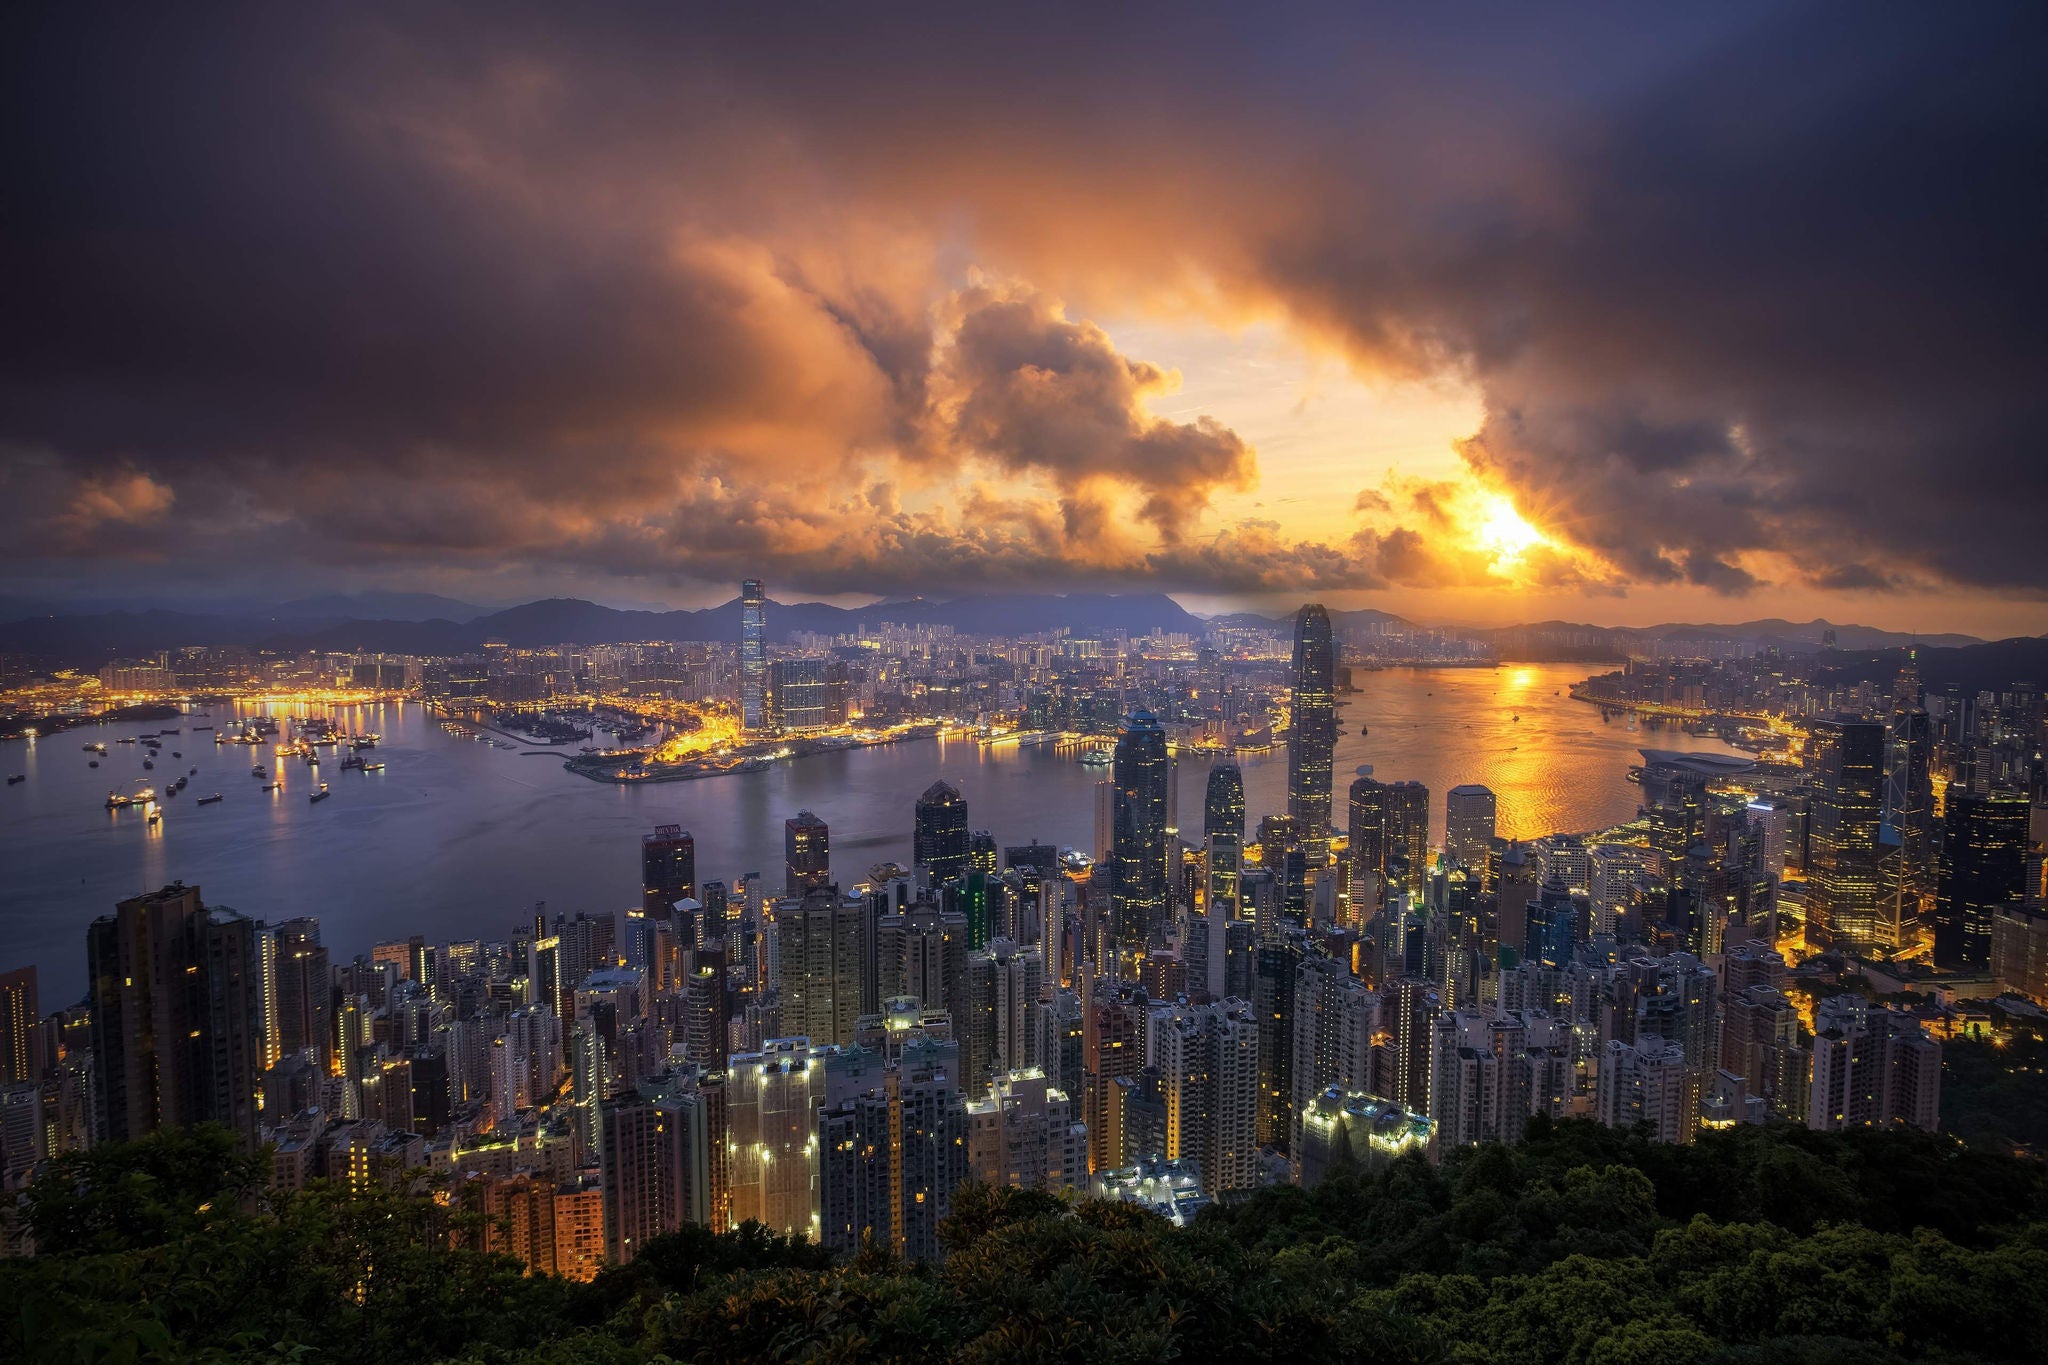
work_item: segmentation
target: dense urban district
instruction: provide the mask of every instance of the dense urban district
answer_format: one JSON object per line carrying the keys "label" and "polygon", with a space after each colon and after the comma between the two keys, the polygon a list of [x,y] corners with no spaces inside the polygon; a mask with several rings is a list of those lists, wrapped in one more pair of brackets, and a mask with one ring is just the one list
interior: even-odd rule
{"label": "dense urban district", "polygon": [[[76,672],[16,667],[7,701],[36,744],[114,716],[182,718],[218,699],[294,702],[292,725],[241,719],[211,736],[265,764],[375,761],[376,741],[320,717],[319,706],[402,694],[495,743],[559,747],[573,770],[608,783],[715,775],[941,731],[992,744],[1047,744],[1098,770],[1092,845],[1062,848],[979,827],[959,789],[937,780],[903,814],[915,854],[850,876],[824,819],[791,810],[777,872],[701,867],[688,829],[655,827],[616,856],[640,861],[642,902],[620,913],[539,914],[455,940],[330,944],[312,917],[258,921],[179,881],[108,907],[87,929],[88,997],[46,1012],[32,963],[0,976],[1,1338],[17,1358],[628,1360],[1157,1360],[1240,1350],[1250,1358],[1626,1362],[2048,1359],[2047,911],[2048,709],[2034,684],[1928,685],[1918,658],[1669,639],[1572,693],[1642,739],[1639,814],[1616,827],[1507,838],[1485,785],[1433,792],[1395,772],[1333,772],[1340,723],[1370,734],[1351,687],[1362,669],[1493,664],[1491,652],[1303,606],[1289,627],[1231,617],[1196,632],[1054,629],[1003,639],[928,624],[772,637],[765,590],[746,583],[735,642],[482,647],[455,657],[198,647]],[[1253,812],[1235,754],[1285,748],[1285,808]],[[157,810],[173,791],[111,794]]]}

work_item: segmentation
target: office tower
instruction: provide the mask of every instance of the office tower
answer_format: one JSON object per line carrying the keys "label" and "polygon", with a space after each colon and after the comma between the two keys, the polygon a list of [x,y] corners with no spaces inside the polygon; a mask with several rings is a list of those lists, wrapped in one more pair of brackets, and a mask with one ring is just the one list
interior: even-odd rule
{"label": "office tower", "polygon": [[959,790],[942,780],[932,783],[915,803],[913,854],[915,863],[930,870],[933,883],[937,885],[966,874],[969,869],[969,850],[970,838],[967,806]]}
{"label": "office tower", "polygon": [[1434,1025],[1443,1008],[1438,991],[1427,982],[1408,977],[1383,990],[1382,1036],[1386,1055],[1375,1060],[1376,1075],[1382,1083],[1374,1087],[1406,1111],[1426,1114],[1430,1112]]}
{"label": "office tower", "polygon": [[1227,1190],[1254,1188],[1258,1182],[1257,1118],[1259,1090],[1259,1027],[1248,1001],[1228,1000],[1214,1004],[1155,1012],[1150,1027],[1166,1109],[1165,1156],[1195,1162],[1203,1189],[1214,1197]]}
{"label": "office tower", "polygon": [[938,1050],[909,1049],[899,1067],[876,1078],[877,1082],[852,1095],[833,1095],[819,1113],[817,1143],[821,1241],[828,1250],[851,1255],[867,1240],[903,1259],[935,1261],[942,1255],[936,1227],[949,1213],[952,1194],[971,1175],[967,1105]]}
{"label": "office tower", "polygon": [[839,717],[835,715],[828,660],[813,658],[796,658],[777,661],[768,665],[767,710],[770,728],[793,735],[816,734],[830,727]]}
{"label": "office tower", "polygon": [[823,820],[806,809],[785,822],[785,846],[787,877],[786,896],[800,897],[831,884],[829,865],[829,828]]}
{"label": "office tower", "polygon": [[2031,806],[2024,793],[2001,789],[1985,794],[1952,790],[1947,794],[1934,929],[1934,963],[1944,969],[1977,972],[1989,970],[1994,919],[2001,909],[2024,903]]}
{"label": "office tower", "polygon": [[829,887],[776,905],[775,922],[779,956],[779,994],[785,1034],[804,1037],[816,1044],[850,1044],[862,1009],[864,940],[868,929],[865,901],[840,896]]}
{"label": "office tower", "polygon": [[1524,905],[1524,935],[1521,947],[1522,961],[1560,969],[1570,965],[1578,940],[1579,904],[1560,880],[1553,879],[1546,881],[1535,899]]}
{"label": "office tower", "polygon": [[992,878],[997,875],[999,868],[998,848],[992,832],[985,830],[970,831],[968,842],[968,862],[971,870],[980,872]]}
{"label": "office tower", "polygon": [[826,1097],[826,1076],[821,1057],[815,1054],[808,1038],[786,1037],[769,1040],[760,1051],[733,1055],[727,1074],[726,1093],[730,1162],[731,1219],[735,1225],[753,1218],[778,1234],[816,1239],[820,1230],[817,1148],[818,1116]]}
{"label": "office tower", "polygon": [[966,1103],[971,1178],[992,1186],[1057,1191],[1086,1186],[1088,1134],[1076,1101],[1038,1066],[1003,1073],[993,1078],[983,1096]]}
{"label": "office tower", "polygon": [[1112,878],[1112,926],[1118,948],[1128,954],[1140,951],[1165,929],[1168,916],[1167,771],[1168,761],[1166,732],[1152,713],[1138,710],[1127,718],[1116,746],[1113,764],[1114,806]]}
{"label": "office tower", "polygon": [[1927,1035],[1919,1021],[1906,1012],[1873,1005],[1858,995],[1842,995],[1823,999],[1817,1011],[1807,1123],[1812,1130],[1833,1131],[1862,1126],[1909,1127],[1938,1132],[1941,1073],[1941,1044]]}
{"label": "office tower", "polygon": [[643,836],[642,847],[643,914],[649,920],[667,919],[675,902],[696,897],[696,867],[694,840],[691,834],[678,825],[659,825],[653,832]]}
{"label": "office tower", "polygon": [[1371,765],[1361,765],[1348,791],[1348,825],[1349,895],[1354,923],[1362,927],[1372,922],[1384,902],[1387,888],[1388,834],[1388,812],[1385,786],[1373,779]]}
{"label": "office tower", "polygon": [[604,1195],[606,1256],[614,1264],[628,1263],[648,1239],[694,1223],[722,1231],[728,1220],[725,1088],[718,1079],[675,1072],[642,1084],[632,1093],[600,1104],[600,1170]]}
{"label": "office tower", "polygon": [[[1900,850],[1899,905],[1890,918],[1913,926],[1925,920],[1932,911],[1936,888],[1935,837],[1931,773],[1932,747],[1930,717],[1918,704],[1917,678],[1910,666],[1899,675],[1898,706],[1892,718],[1885,798],[1885,820],[1898,836]],[[1900,948],[1913,946],[1911,940],[1887,945]]]}
{"label": "office tower", "polygon": [[1610,1040],[1600,1053],[1595,1109],[1596,1120],[1610,1127],[1629,1128],[1646,1123],[1654,1140],[1678,1144],[1691,1143],[1698,1128],[1702,1090],[1702,1070],[1687,1062],[1682,1048],[1656,1035],[1644,1033],[1631,1042]]}
{"label": "office tower", "polygon": [[1336,730],[1334,684],[1335,646],[1328,612],[1319,604],[1303,605],[1296,617],[1291,682],[1291,713],[1288,752],[1288,813],[1298,824],[1308,865],[1320,868],[1328,859]]}
{"label": "office tower", "polygon": [[87,938],[91,991],[91,1034],[96,1067],[98,1128],[105,1141],[134,1140],[158,1129],[218,1122],[252,1145],[258,1138],[257,1079],[263,1041],[260,1035],[260,984],[254,923],[229,909],[203,906],[198,887],[175,885],[118,903],[115,914],[92,921]]}
{"label": "office tower", "polygon": [[286,921],[274,931],[273,973],[275,1044],[279,1057],[305,1056],[322,1075],[331,1070],[335,1037],[334,992],[327,950],[320,944],[318,919],[302,917]]}
{"label": "office tower", "polygon": [[1452,788],[1446,795],[1446,835],[1444,848],[1447,860],[1458,863],[1477,872],[1483,884],[1487,874],[1490,849],[1496,832],[1497,802],[1494,792],[1482,785],[1464,784]]}
{"label": "office tower", "polygon": [[1429,865],[1429,793],[1427,787],[1416,781],[1400,781],[1384,784],[1385,820],[1384,839],[1388,888],[1391,893],[1419,896]]}
{"label": "office tower", "polygon": [[1036,949],[1020,949],[1010,940],[996,939],[986,949],[971,953],[967,961],[967,1009],[953,1011],[956,1033],[963,1039],[961,1076],[969,1091],[977,1091],[995,1074],[1024,1068],[1036,1062],[1031,1050],[1037,1004],[1045,988],[1043,961]]}
{"label": "office tower", "polygon": [[41,1079],[35,1058],[32,1035],[41,1018],[38,999],[36,967],[30,966],[0,974],[0,1083],[25,1083]]}
{"label": "office tower", "polygon": [[1223,832],[1241,840],[1245,830],[1247,804],[1241,770],[1235,760],[1221,759],[1211,768],[1206,785],[1203,830],[1206,838]]}
{"label": "office tower", "polygon": [[749,579],[742,582],[740,663],[742,727],[750,735],[763,733],[768,727],[766,695],[767,687],[766,602],[762,580]]}
{"label": "office tower", "polygon": [[1810,946],[1861,949],[1875,946],[1879,890],[1879,830],[1881,822],[1885,748],[1885,726],[1842,717],[1814,723],[1808,739],[1807,770],[1812,789],[1807,876],[1807,933]]}

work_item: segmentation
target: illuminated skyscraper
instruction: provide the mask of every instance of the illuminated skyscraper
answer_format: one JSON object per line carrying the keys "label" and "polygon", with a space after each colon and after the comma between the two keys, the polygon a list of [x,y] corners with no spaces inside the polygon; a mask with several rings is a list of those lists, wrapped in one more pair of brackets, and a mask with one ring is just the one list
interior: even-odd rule
{"label": "illuminated skyscraper", "polygon": [[791,897],[803,897],[807,892],[830,885],[829,856],[829,828],[824,820],[807,810],[802,810],[785,822],[785,842],[787,885],[786,894]]}
{"label": "illuminated skyscraper", "polygon": [[941,779],[929,786],[915,804],[913,861],[930,869],[934,885],[965,875],[969,868],[970,840],[967,805],[958,789]]}
{"label": "illuminated skyscraper", "polygon": [[1940,860],[1940,882],[1934,922],[1934,960],[1938,968],[1983,972],[1989,968],[1993,921],[1999,909],[2024,903],[2030,805],[2024,793],[2001,790],[1982,795],[1951,789],[1946,798],[1945,829]]}
{"label": "illuminated skyscraper", "polygon": [[731,1214],[734,1225],[752,1218],[782,1236],[820,1237],[818,1117],[826,1096],[826,1077],[821,1057],[815,1054],[807,1038],[769,1039],[760,1052],[732,1056],[726,1077],[729,1135]]}
{"label": "illuminated skyscraper", "polygon": [[1328,859],[1336,730],[1334,688],[1335,646],[1329,614],[1319,603],[1303,606],[1297,614],[1292,669],[1291,727],[1288,748],[1288,814],[1298,822],[1306,861],[1310,867],[1321,867]]}
{"label": "illuminated skyscraper", "polygon": [[1477,872],[1484,881],[1491,844],[1496,832],[1497,802],[1494,792],[1482,785],[1464,784],[1452,788],[1447,794],[1445,854],[1451,860]]}
{"label": "illuminated skyscraper", "polygon": [[1388,830],[1387,788],[1373,778],[1371,766],[1361,766],[1348,794],[1348,853],[1350,864],[1350,898],[1353,918],[1360,924],[1369,923],[1383,905],[1387,888]]}
{"label": "illuminated skyscraper", "polygon": [[[1211,769],[1207,783],[1204,818],[1205,903],[1210,916],[1225,921],[1238,915],[1246,805],[1241,771],[1234,761],[1222,760]],[[1221,971],[1221,962],[1212,962],[1212,973]],[[1221,942],[1220,927],[1214,937]]]}
{"label": "illuminated skyscraper", "polygon": [[766,685],[767,677],[766,628],[766,600],[762,580],[744,580],[742,584],[740,657],[742,724],[747,733],[759,733],[767,729]]}
{"label": "illuminated skyscraper", "polygon": [[774,917],[779,949],[779,995],[783,1030],[805,1036],[817,1044],[852,1044],[855,1026],[862,1011],[863,967],[868,932],[866,902],[858,897],[841,897],[827,887],[794,900],[779,901]]}
{"label": "illuminated skyscraper", "polygon": [[1878,838],[1882,816],[1886,737],[1885,725],[1848,718],[1816,722],[1810,731],[1807,768],[1812,787],[1807,901],[1808,937],[1811,947],[1866,946],[1875,942],[1879,891]]}
{"label": "illuminated skyscraper", "polygon": [[1387,860],[1389,888],[1393,891],[1419,894],[1429,865],[1429,790],[1416,780],[1386,784],[1384,795],[1386,807],[1385,855]]}
{"label": "illuminated skyscraper", "polygon": [[36,969],[32,966],[0,974],[0,1083],[19,1083],[39,1079],[33,1056],[31,1035],[40,1018]]}
{"label": "illuminated skyscraper", "polygon": [[1115,750],[1113,769],[1114,795],[1112,923],[1118,945],[1126,951],[1141,949],[1165,924],[1168,912],[1167,787],[1167,745],[1165,731],[1151,712],[1137,711],[1127,718]]}

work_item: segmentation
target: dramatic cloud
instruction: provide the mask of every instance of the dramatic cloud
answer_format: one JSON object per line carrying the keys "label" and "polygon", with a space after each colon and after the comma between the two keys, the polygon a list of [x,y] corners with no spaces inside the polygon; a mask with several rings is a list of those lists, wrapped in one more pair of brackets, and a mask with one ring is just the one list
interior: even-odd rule
{"label": "dramatic cloud", "polygon": [[[108,561],[169,554],[232,579],[282,563],[432,575],[506,564],[666,584],[765,572],[787,586],[825,592],[1148,583],[1215,593],[1518,586],[1570,592],[1961,589],[2033,599],[2048,589],[2035,541],[2048,494],[2048,276],[2037,259],[2048,216],[2048,88],[2036,70],[2048,23],[2039,7],[1815,9],[1733,5],[1685,12],[1496,10],[1460,29],[1455,15],[1171,9],[841,12],[274,7],[100,17],[71,5],[11,17],[0,147],[15,191],[0,210],[0,568],[85,583]],[[1197,328],[1270,321],[1376,378],[1447,379],[1476,388],[1485,409],[1458,480],[1384,485],[1368,470],[1327,490],[1346,533],[1219,517],[1219,501],[1258,487],[1261,460],[1220,414],[1162,414],[1178,376],[1113,344],[1104,320],[1137,316]]]}

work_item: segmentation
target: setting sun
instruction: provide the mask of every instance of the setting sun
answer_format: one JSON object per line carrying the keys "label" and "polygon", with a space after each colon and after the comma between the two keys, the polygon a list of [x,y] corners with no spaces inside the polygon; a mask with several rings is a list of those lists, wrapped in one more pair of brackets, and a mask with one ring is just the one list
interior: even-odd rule
{"label": "setting sun", "polygon": [[1498,571],[1508,570],[1529,550],[1545,542],[1544,535],[1519,513],[1510,498],[1500,493],[1484,493],[1480,497],[1472,535],[1476,547],[1492,556],[1494,568]]}

